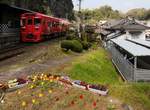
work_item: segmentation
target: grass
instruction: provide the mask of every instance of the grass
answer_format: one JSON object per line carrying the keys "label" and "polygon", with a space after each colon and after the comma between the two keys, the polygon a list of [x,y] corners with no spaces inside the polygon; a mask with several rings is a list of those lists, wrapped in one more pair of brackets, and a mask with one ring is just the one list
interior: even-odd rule
{"label": "grass", "polygon": [[71,78],[89,82],[92,83],[105,84],[109,85],[110,95],[112,97],[118,98],[118,99],[122,101],[126,104],[130,105],[136,110],[150,110],[150,84],[148,83],[141,83],[143,82],[135,83],[130,83],[124,82],[119,79],[121,79],[120,77],[115,70],[110,60],[107,52],[101,48],[88,53],[79,58],[74,62],[72,64],[68,70],[66,71],[68,72]]}
{"label": "grass", "polygon": [[149,110],[150,108],[150,87],[149,83],[126,83],[126,84],[115,86],[112,85],[111,90],[111,95],[120,99],[121,100],[122,100],[126,103],[132,106],[137,110]]}
{"label": "grass", "polygon": [[76,62],[73,62],[71,67],[68,72],[70,76],[74,79],[77,79],[93,83],[109,84],[120,83],[122,82],[119,79],[118,75],[115,70],[108,55],[105,50],[104,51],[101,47],[99,50],[95,50],[91,52],[87,53],[78,59],[77,60]]}

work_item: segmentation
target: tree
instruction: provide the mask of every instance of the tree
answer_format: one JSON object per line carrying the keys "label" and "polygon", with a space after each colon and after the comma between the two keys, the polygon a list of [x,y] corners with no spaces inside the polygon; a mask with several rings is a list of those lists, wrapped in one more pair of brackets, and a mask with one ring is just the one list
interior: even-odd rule
{"label": "tree", "polygon": [[117,10],[113,10],[112,7],[105,5],[107,6],[103,6],[99,8],[91,10],[87,9],[82,10],[82,14],[84,15],[84,22],[86,22],[90,23],[91,21],[91,23],[96,22],[100,20],[104,20],[105,18],[105,20],[110,19],[118,19],[122,17],[124,15],[122,14]]}
{"label": "tree", "polygon": [[142,20],[146,19],[147,14],[147,10],[144,8],[135,8],[137,9],[132,9],[127,12],[126,15],[129,16],[133,17],[137,19]]}

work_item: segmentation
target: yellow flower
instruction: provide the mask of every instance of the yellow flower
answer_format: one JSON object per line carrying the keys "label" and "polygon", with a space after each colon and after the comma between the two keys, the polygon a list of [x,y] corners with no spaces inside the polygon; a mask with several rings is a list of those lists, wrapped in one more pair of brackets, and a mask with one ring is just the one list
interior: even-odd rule
{"label": "yellow flower", "polygon": [[50,82],[53,82],[52,78],[51,80],[50,78]]}
{"label": "yellow flower", "polygon": [[36,86],[33,85],[31,85],[30,88],[32,89]]}
{"label": "yellow flower", "polygon": [[40,98],[44,96],[43,95],[41,92],[39,95]]}
{"label": "yellow flower", "polygon": [[42,87],[44,84],[44,82],[41,82]]}
{"label": "yellow flower", "polygon": [[42,79],[45,81],[48,79],[46,78]]}
{"label": "yellow flower", "polygon": [[45,78],[47,78],[47,75],[44,75]]}
{"label": "yellow flower", "polygon": [[43,78],[41,75],[40,77],[41,81]]}
{"label": "yellow flower", "polygon": [[36,100],[34,99],[32,99],[32,103],[35,104]]}
{"label": "yellow flower", "polygon": [[21,91],[18,91],[18,95],[22,94],[21,93]]}
{"label": "yellow flower", "polygon": [[52,90],[47,91],[51,94],[52,92]]}
{"label": "yellow flower", "polygon": [[37,76],[34,76],[33,79],[36,80],[37,78]]}
{"label": "yellow flower", "polygon": [[24,106],[26,106],[26,102],[24,100],[21,105]]}

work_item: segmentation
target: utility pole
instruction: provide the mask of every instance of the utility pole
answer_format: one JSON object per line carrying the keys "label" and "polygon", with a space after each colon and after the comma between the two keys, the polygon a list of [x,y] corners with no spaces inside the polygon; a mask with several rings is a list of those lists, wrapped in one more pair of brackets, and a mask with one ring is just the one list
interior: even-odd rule
{"label": "utility pole", "polygon": [[79,12],[81,12],[81,0],[79,0]]}
{"label": "utility pole", "polygon": [[81,27],[82,29],[81,20],[81,4],[82,0],[79,0],[79,9],[78,13],[79,19],[78,30],[79,34],[79,38],[81,38]]}

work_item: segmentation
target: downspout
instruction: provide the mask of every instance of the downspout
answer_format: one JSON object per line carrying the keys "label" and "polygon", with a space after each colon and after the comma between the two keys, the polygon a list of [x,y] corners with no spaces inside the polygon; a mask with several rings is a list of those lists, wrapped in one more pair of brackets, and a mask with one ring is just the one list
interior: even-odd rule
{"label": "downspout", "polygon": [[137,82],[136,78],[136,74],[137,64],[137,56],[135,56],[134,59],[134,70],[133,74],[134,72],[134,76],[133,80],[136,82]]}

